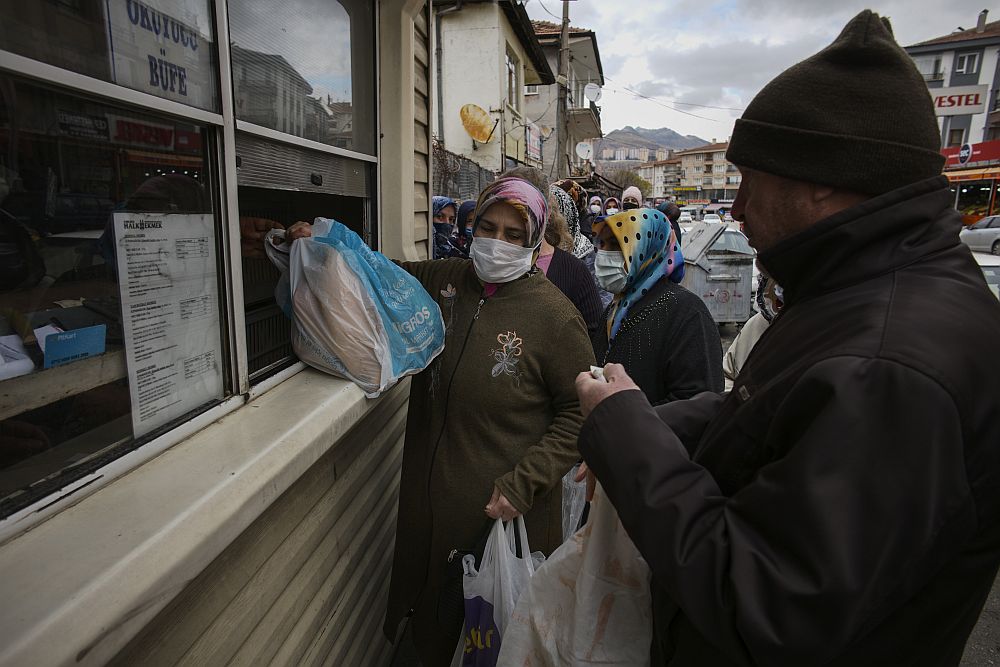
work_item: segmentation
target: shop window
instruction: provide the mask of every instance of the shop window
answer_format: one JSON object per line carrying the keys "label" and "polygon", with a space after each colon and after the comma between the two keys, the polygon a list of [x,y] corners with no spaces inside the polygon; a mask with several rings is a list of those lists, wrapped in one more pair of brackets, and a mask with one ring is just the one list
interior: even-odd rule
{"label": "shop window", "polygon": [[375,153],[374,24],[373,0],[347,0],[318,3],[307,0],[285,0],[277,12],[273,0],[229,0],[232,67],[242,75],[234,79],[235,115],[240,120],[326,144],[369,154]]}
{"label": "shop window", "polygon": [[242,243],[243,286],[250,381],[259,380],[295,362],[290,339],[290,322],[279,307],[274,295],[280,273],[265,256],[263,237],[269,229],[286,228],[298,221],[312,222],[317,217],[333,218],[346,225],[374,247],[374,213],[371,208],[374,165],[339,156],[266,141],[253,135],[237,133],[238,175],[238,195]]}
{"label": "shop window", "polygon": [[979,219],[989,214],[993,191],[993,180],[980,180],[978,181],[965,181],[955,185],[958,189],[958,196],[955,208],[961,213],[966,224]]}
{"label": "shop window", "polygon": [[208,0],[114,0],[79,2],[0,0],[0,48],[40,61],[157,96],[212,111],[219,109],[213,22]]}
{"label": "shop window", "polygon": [[223,348],[217,215],[205,128],[62,93],[10,77],[0,76],[0,515],[4,515],[129,450],[222,399],[228,391],[227,351]]}

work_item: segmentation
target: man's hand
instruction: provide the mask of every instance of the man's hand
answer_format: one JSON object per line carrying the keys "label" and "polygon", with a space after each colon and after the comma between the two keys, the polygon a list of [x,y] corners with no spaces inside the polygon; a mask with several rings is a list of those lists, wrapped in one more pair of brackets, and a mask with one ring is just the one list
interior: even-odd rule
{"label": "man's hand", "polygon": [[589,470],[586,462],[582,462],[578,470],[577,474],[574,479],[578,483],[584,481],[586,478],[586,501],[591,502],[593,498],[597,480],[593,472]]}
{"label": "man's hand", "polygon": [[265,258],[264,241],[265,235],[272,229],[284,229],[283,225],[271,219],[245,216],[240,216],[239,220],[241,236],[241,255],[250,258]]}
{"label": "man's hand", "polygon": [[509,521],[515,518],[521,514],[495,486],[492,496],[485,509],[486,514],[491,518],[505,521]]}
{"label": "man's hand", "polygon": [[302,221],[298,221],[289,227],[285,235],[286,241],[290,243],[299,238],[307,238],[312,236],[312,227],[310,223]]}
{"label": "man's hand", "polygon": [[609,364],[604,367],[604,379],[594,378],[590,372],[584,372],[579,374],[576,379],[576,387],[579,399],[582,415],[586,419],[595,407],[605,399],[618,392],[639,389],[625,371],[624,367],[619,364]]}

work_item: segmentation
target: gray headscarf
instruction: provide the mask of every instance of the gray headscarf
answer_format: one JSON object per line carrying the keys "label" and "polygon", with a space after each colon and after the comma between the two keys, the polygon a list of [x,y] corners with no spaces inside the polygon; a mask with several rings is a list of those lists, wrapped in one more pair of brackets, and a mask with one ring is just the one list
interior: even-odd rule
{"label": "gray headscarf", "polygon": [[573,247],[572,254],[581,260],[594,251],[594,244],[581,233],[578,210],[571,196],[565,190],[553,184],[549,190],[555,198],[559,209],[565,219],[573,241]]}

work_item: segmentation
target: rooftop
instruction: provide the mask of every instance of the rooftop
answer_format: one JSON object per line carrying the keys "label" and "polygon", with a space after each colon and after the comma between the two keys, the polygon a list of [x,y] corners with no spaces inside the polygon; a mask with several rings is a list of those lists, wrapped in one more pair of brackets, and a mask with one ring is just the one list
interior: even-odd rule
{"label": "rooftop", "polygon": [[701,153],[715,152],[722,151],[728,148],[729,142],[724,142],[722,143],[715,143],[683,151],[678,152],[677,155],[689,155]]}
{"label": "rooftop", "polygon": [[942,44],[1000,37],[1000,21],[993,21],[985,24],[983,32],[977,32],[976,28],[953,32],[950,34],[914,44],[907,48]]}
{"label": "rooftop", "polygon": [[639,168],[646,167],[652,167],[665,165],[670,164],[681,164],[681,158],[673,158],[669,159],[660,161],[653,161],[645,163],[639,165]]}
{"label": "rooftop", "polygon": [[[549,36],[557,36],[561,34],[561,25],[553,22],[541,20],[532,20],[532,24],[535,34],[540,37]],[[592,31],[588,29],[575,27],[571,25],[569,29],[570,34],[578,34],[583,35],[590,34]]]}

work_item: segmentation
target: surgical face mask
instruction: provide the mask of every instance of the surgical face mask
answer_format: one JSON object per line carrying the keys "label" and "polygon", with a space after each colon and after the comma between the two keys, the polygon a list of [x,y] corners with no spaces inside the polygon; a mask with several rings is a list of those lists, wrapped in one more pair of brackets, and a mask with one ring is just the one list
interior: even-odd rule
{"label": "surgical face mask", "polygon": [[481,237],[473,237],[469,254],[478,277],[483,281],[489,283],[506,283],[521,277],[531,269],[535,248],[518,246],[501,240]]}
{"label": "surgical face mask", "polygon": [[598,250],[595,259],[595,275],[601,288],[614,294],[622,293],[626,287],[627,277],[624,254],[620,251],[614,251]]}
{"label": "surgical face mask", "polygon": [[601,206],[597,204],[595,204],[590,206],[590,211],[595,214],[601,214],[602,210]]}
{"label": "surgical face mask", "polygon": [[606,212],[606,215],[610,216],[618,213],[620,209],[616,208],[612,207],[613,208],[608,208]]}
{"label": "surgical face mask", "polygon": [[638,209],[639,205],[630,201],[623,204],[623,210],[631,210]]}

